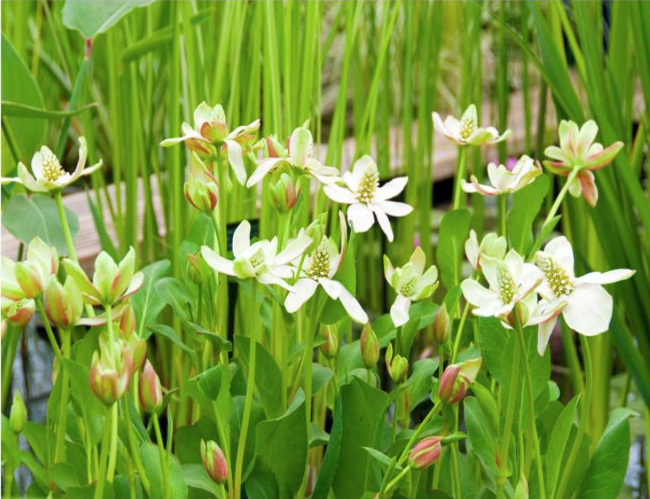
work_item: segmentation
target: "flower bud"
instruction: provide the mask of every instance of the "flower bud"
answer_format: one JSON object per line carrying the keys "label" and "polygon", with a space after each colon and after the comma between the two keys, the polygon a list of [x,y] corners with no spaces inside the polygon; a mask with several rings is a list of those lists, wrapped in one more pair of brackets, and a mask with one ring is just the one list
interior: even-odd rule
{"label": "flower bud", "polygon": [[18,435],[24,427],[27,417],[27,411],[23,400],[20,391],[16,390],[10,412],[10,416],[9,421],[11,430]]}
{"label": "flower bud", "polygon": [[225,113],[222,106],[218,104],[212,108],[204,101],[194,110],[194,119],[195,127],[204,138],[212,142],[223,140],[228,134],[228,130]]}
{"label": "flower bud", "polygon": [[200,262],[202,258],[200,251],[193,254],[187,254],[188,262],[186,268],[186,273],[188,277],[191,281],[197,285],[202,285],[202,274]]}
{"label": "flower bud", "polygon": [[271,175],[269,183],[272,204],[277,210],[283,213],[287,212],[294,208],[298,201],[301,193],[301,185],[300,180],[295,173],[288,168],[279,168]]}
{"label": "flower bud", "polygon": [[129,339],[132,336],[136,329],[136,320],[134,311],[131,305],[127,304],[122,310],[119,319],[119,328],[123,335],[125,339]]}
{"label": "flower bud", "polygon": [[15,271],[16,279],[26,297],[32,299],[40,297],[43,291],[44,283],[44,277],[38,264],[32,261],[26,260],[16,264]]}
{"label": "flower bud", "polygon": [[201,454],[205,469],[211,478],[218,484],[222,484],[226,482],[228,477],[228,464],[224,455],[221,449],[216,442],[212,441],[205,442],[203,439],[201,442]]}
{"label": "flower bud", "polygon": [[441,307],[438,310],[435,317],[433,325],[433,335],[436,342],[441,345],[445,343],[449,340],[452,328],[452,322],[447,310],[446,304],[443,303]]}
{"label": "flower bud", "polygon": [[482,358],[478,358],[469,360],[461,363],[450,365],[444,371],[439,384],[439,396],[441,400],[451,405],[459,403],[464,397],[468,388],[474,381],[480,370],[482,362]]}
{"label": "flower bud", "polygon": [[400,355],[393,356],[393,349],[392,344],[389,344],[385,357],[385,359],[388,371],[391,378],[396,384],[400,384],[406,381],[409,367],[408,360]]}
{"label": "flower bud", "polygon": [[320,350],[326,358],[331,360],[336,357],[338,353],[339,343],[336,325],[322,325],[320,331],[321,336],[323,336],[325,340],[320,346]]}
{"label": "flower bud", "polygon": [[215,209],[219,200],[219,185],[215,177],[211,173],[206,170],[202,170],[190,175],[185,183],[185,196],[189,203],[195,208],[200,211],[209,213]]}
{"label": "flower bud", "polygon": [[149,360],[147,359],[140,377],[139,384],[139,395],[140,403],[145,412],[152,413],[159,411],[162,406],[163,397],[161,385],[159,378]]}
{"label": "flower bud", "polygon": [[146,357],[147,347],[147,342],[143,339],[134,334],[132,334],[127,341],[124,349],[128,349],[128,354],[132,360],[132,372],[136,372],[140,370],[143,364]]}
{"label": "flower bud", "polygon": [[432,436],[423,439],[411,449],[409,460],[412,467],[418,470],[422,470],[425,469],[434,463],[439,459],[441,452],[441,442],[439,438],[440,437]]}
{"label": "flower bud", "polygon": [[111,359],[107,353],[107,349],[105,345],[101,352],[101,356],[96,350],[92,358],[90,372],[90,385],[92,390],[96,397],[106,405],[110,406],[120,398],[128,388],[131,377],[131,358],[123,352],[120,359]]}
{"label": "flower bud", "polygon": [[364,364],[367,369],[373,369],[376,365],[379,358],[379,342],[377,337],[369,323],[364,326],[360,341],[362,357]]}
{"label": "flower bud", "polygon": [[277,137],[273,136],[268,136],[266,139],[267,156],[271,158],[286,157],[288,156],[288,152],[277,139]]}
{"label": "flower bud", "polygon": [[312,238],[312,242],[310,246],[305,250],[305,253],[309,254],[317,248],[325,235],[327,226],[327,219],[328,215],[326,211],[320,215],[313,221],[309,225],[305,230],[305,234]]}
{"label": "flower bud", "polygon": [[313,138],[311,132],[304,126],[295,129],[292,134],[289,140],[289,154],[294,164],[301,167],[305,165],[307,161],[313,154]]}
{"label": "flower bud", "polygon": [[2,303],[2,310],[9,323],[17,327],[24,328],[29,322],[33,316],[35,311],[35,302],[31,299],[23,299],[16,301],[8,300],[3,298]]}
{"label": "flower bud", "polygon": [[51,279],[44,293],[44,302],[46,314],[50,322],[57,327],[66,329],[75,325],[81,316],[83,309],[83,301],[81,293],[73,280],[68,276],[63,286],[55,279]]}

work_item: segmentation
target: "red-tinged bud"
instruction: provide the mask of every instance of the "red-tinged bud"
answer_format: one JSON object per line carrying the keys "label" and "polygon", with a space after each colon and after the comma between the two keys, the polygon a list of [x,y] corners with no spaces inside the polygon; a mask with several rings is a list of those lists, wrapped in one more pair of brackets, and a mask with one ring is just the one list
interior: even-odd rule
{"label": "red-tinged bud", "polygon": [[439,438],[440,437],[432,436],[424,439],[414,446],[410,453],[409,458],[412,467],[418,470],[422,470],[427,468],[438,460],[441,454],[441,442]]}
{"label": "red-tinged bud", "polygon": [[202,439],[201,444],[201,453],[203,462],[206,470],[210,477],[218,484],[222,484],[226,482],[228,477],[228,463],[221,449],[216,442],[212,441],[205,442]]}
{"label": "red-tinged bud", "polygon": [[480,370],[482,362],[482,358],[478,358],[469,360],[462,363],[450,365],[444,371],[440,381],[439,390],[439,396],[441,400],[451,405],[459,403],[465,396],[468,388],[474,381]]}
{"label": "red-tinged bud", "polygon": [[322,325],[320,331],[321,336],[323,336],[325,340],[320,346],[320,350],[327,359],[332,359],[336,357],[338,353],[339,345],[338,334],[336,325]]}
{"label": "red-tinged bud", "polygon": [[277,168],[271,176],[269,182],[271,197],[271,201],[274,207],[281,212],[287,212],[294,208],[300,198],[301,190],[301,184],[299,178],[291,168]]}
{"label": "red-tinged bud", "polygon": [[128,339],[132,336],[136,329],[136,320],[134,311],[131,305],[127,304],[122,310],[120,314],[119,321],[119,328],[124,338]]}
{"label": "red-tinged bud", "polygon": [[128,349],[128,354],[132,360],[132,372],[136,372],[140,370],[143,364],[146,357],[147,347],[146,339],[138,338],[134,333],[127,341],[125,348]]}
{"label": "red-tinged bud", "polygon": [[195,252],[197,253],[187,255],[188,262],[186,266],[186,273],[188,277],[191,281],[197,285],[201,285],[203,280],[202,271],[200,262],[202,259],[201,252]]}
{"label": "red-tinged bud", "polygon": [[103,348],[101,356],[97,351],[93,354],[90,371],[90,385],[92,390],[96,397],[106,405],[110,406],[122,397],[128,388],[131,377],[131,358],[122,351],[122,358],[116,360],[110,359],[106,352],[107,348]]}
{"label": "red-tinged bud", "polygon": [[27,260],[16,264],[15,271],[16,279],[26,297],[32,299],[40,297],[43,291],[44,285],[44,277],[41,269],[37,263]]}
{"label": "red-tinged bud", "polygon": [[163,397],[161,385],[159,378],[149,360],[146,360],[139,382],[139,395],[140,403],[145,412],[152,413],[159,411],[162,406]]}
{"label": "red-tinged bud", "polygon": [[67,329],[75,325],[81,316],[83,309],[83,299],[80,291],[72,279],[68,277],[63,287],[55,278],[51,279],[44,293],[44,302],[46,314],[51,323],[58,327]]}
{"label": "red-tinged bud", "polygon": [[29,322],[33,316],[35,311],[35,302],[31,299],[23,299],[16,301],[7,300],[3,299],[3,304],[2,306],[3,312],[8,322],[17,327],[24,328]]}
{"label": "red-tinged bud", "polygon": [[379,357],[379,340],[369,324],[366,324],[363,329],[360,341],[363,362],[367,369],[373,369],[377,364]]}
{"label": "red-tinged bud", "polygon": [[195,208],[200,211],[210,213],[216,208],[219,200],[219,186],[217,181],[212,174],[204,170],[189,176],[185,184],[185,196],[188,202]]}
{"label": "red-tinged bud", "polygon": [[441,345],[447,342],[450,337],[452,326],[451,319],[449,315],[445,304],[443,304],[439,309],[435,317],[433,327],[433,335],[436,342]]}

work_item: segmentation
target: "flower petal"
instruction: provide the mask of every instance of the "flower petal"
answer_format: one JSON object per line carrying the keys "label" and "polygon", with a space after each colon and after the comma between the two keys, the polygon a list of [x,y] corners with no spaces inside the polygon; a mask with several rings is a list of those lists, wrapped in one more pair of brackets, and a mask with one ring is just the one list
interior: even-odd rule
{"label": "flower petal", "polygon": [[356,203],[357,200],[355,195],[349,189],[338,186],[338,185],[331,184],[324,186],[324,191],[327,196],[333,201],[338,203],[347,204],[351,204]]}
{"label": "flower petal", "polygon": [[86,163],[87,157],[87,147],[86,140],[84,136],[79,136],[79,156],[77,164],[74,172],[72,176],[72,180],[78,178],[82,173],[84,169]]}
{"label": "flower petal", "polygon": [[312,297],[318,287],[318,283],[311,279],[305,278],[301,278],[294,284],[293,289],[287,296],[285,300],[285,308],[290,313],[294,313],[301,308],[304,303]]}
{"label": "flower petal", "polygon": [[266,159],[259,163],[257,169],[252,173],[247,182],[245,186],[249,188],[261,181],[265,175],[271,171],[279,162],[285,161],[285,158],[276,157],[278,158],[270,158]]}
{"label": "flower petal", "polygon": [[267,285],[277,285],[291,292],[295,289],[290,285],[283,279],[279,276],[270,271],[268,271],[256,276],[257,281],[262,284]]}
{"label": "flower petal", "polygon": [[557,322],[557,316],[553,316],[552,318],[547,321],[540,323],[538,327],[538,355],[543,356],[545,352],[552,333],[554,329]]}
{"label": "flower petal", "polygon": [[378,221],[380,227],[386,236],[389,242],[391,242],[394,240],[394,236],[392,228],[388,217],[384,211],[377,207],[373,205],[372,210],[375,214]]}
{"label": "flower petal", "polygon": [[596,206],[598,199],[598,190],[595,182],[595,178],[593,173],[589,170],[585,170],[578,174],[578,180],[584,197],[586,201],[592,208]]}
{"label": "flower petal", "polygon": [[207,246],[203,246],[201,249],[201,253],[204,259],[209,266],[217,272],[232,276],[235,276],[234,266],[233,262],[222,257],[215,252]]}
{"label": "flower petal", "polygon": [[568,272],[570,277],[574,277],[574,257],[571,244],[565,236],[558,236],[550,241],[544,248],[544,252],[549,253],[554,260],[567,272]]}
{"label": "flower petal", "polygon": [[590,336],[601,334],[608,330],[613,308],[613,300],[611,296],[603,287],[598,284],[583,284],[576,287],[567,299],[567,305],[563,312],[564,317],[568,326],[573,330],[583,335]]}
{"label": "flower petal", "polygon": [[342,284],[337,281],[325,278],[319,278],[318,281],[325,291],[331,298],[335,300],[339,298],[341,293],[341,289],[343,288]]}
{"label": "flower petal", "polygon": [[228,160],[233,169],[236,178],[241,185],[246,185],[246,172],[243,160],[243,156],[242,149],[239,143],[234,140],[227,139],[223,141],[226,144],[228,156]]}
{"label": "flower petal", "polygon": [[411,300],[408,298],[400,294],[398,294],[390,310],[390,315],[395,327],[400,327],[408,322],[409,318],[409,311]]}
{"label": "flower petal", "polygon": [[635,270],[625,269],[617,269],[603,273],[599,272],[591,272],[576,279],[576,285],[585,284],[608,284],[626,280],[633,276],[636,272]]}
{"label": "flower petal", "polygon": [[[372,212],[367,205],[359,203],[355,203],[350,205],[347,212],[347,218],[352,227],[355,232],[360,233],[366,232],[374,225],[374,217]],[[326,186],[325,189],[326,189],[332,186]]]}
{"label": "flower petal", "polygon": [[465,279],[461,284],[461,289],[466,300],[473,305],[479,307],[484,307],[495,301],[497,297],[496,293],[486,288],[475,280],[469,279]]}
{"label": "flower petal", "polygon": [[372,203],[372,207],[376,206],[388,215],[395,217],[402,217],[408,215],[413,211],[413,207],[408,204],[400,202],[390,201],[384,201],[380,203]]}
{"label": "flower petal", "polygon": [[345,287],[341,285],[341,290],[340,294],[339,299],[344,308],[352,319],[361,324],[365,324],[369,322],[369,319],[366,313],[356,299]]}
{"label": "flower petal", "polygon": [[283,265],[294,260],[303,254],[312,241],[311,237],[305,234],[300,234],[297,238],[290,240],[285,248],[275,257],[274,264]]}
{"label": "flower petal", "polygon": [[379,202],[387,200],[392,198],[400,194],[404,189],[408,181],[408,177],[404,176],[393,179],[377,189],[374,198],[375,202]]}
{"label": "flower petal", "polygon": [[247,220],[243,220],[235,230],[233,236],[233,240],[232,244],[233,250],[233,254],[236,258],[244,254],[245,251],[249,249],[250,245],[250,232],[251,228],[250,224]]}
{"label": "flower petal", "polygon": [[26,167],[23,163],[19,163],[17,169],[18,177],[20,182],[29,190],[33,192],[46,192],[49,190],[44,186],[40,184],[29,172]]}

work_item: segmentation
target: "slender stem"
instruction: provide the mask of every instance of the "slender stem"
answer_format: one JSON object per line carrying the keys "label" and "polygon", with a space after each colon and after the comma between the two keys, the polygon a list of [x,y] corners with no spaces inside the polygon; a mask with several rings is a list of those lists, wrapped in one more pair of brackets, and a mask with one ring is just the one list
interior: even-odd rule
{"label": "slender stem", "polygon": [[511,435],[514,419],[515,400],[517,396],[519,370],[521,359],[519,344],[517,341],[515,345],[510,381],[510,389],[509,391],[502,445],[500,451],[500,466],[499,475],[497,478],[497,486],[496,497],[505,497],[505,486],[507,479],[507,465]]}
{"label": "slender stem", "polygon": [[411,470],[411,467],[412,466],[408,465],[388,484],[384,492],[385,493],[386,493],[390,492],[407,473]]}
{"label": "slender stem", "polygon": [[[252,318],[253,326],[251,330],[251,337],[249,351],[249,369],[243,417],[236,459],[234,499],[241,499],[241,491],[244,454],[252,405],[253,396],[255,385],[256,351],[258,336],[258,322],[256,314],[252,314]],[[252,297],[255,310],[257,309],[256,301],[257,283],[254,279],[252,282]]]}
{"label": "slender stem", "polygon": [[[454,499],[461,499],[460,479],[458,461],[458,442],[453,442],[451,446],[452,464],[452,468],[453,472],[452,479],[453,495]],[[457,404],[454,408],[455,414],[455,423],[454,425],[456,430],[458,426],[458,408]]]}
{"label": "slender stem", "polygon": [[546,497],[545,485],[540,447],[535,420],[535,413],[534,398],[530,368],[528,358],[526,351],[522,327],[517,313],[515,313],[515,328],[520,349],[523,353],[524,363],[523,361],[525,379],[529,410],[529,423],[531,428],[534,445],[537,474],[539,486],[539,496],[543,498]]}
{"label": "slender stem", "polygon": [[311,308],[311,312],[308,314],[310,318],[310,326],[306,332],[306,343],[305,354],[303,360],[303,371],[306,411],[307,425],[308,431],[311,420],[311,408],[312,386],[313,348],[315,331],[318,326],[319,322],[320,303],[321,293],[318,287],[315,295],[312,299]]}
{"label": "slender stem", "polygon": [[583,335],[579,335],[583,351],[585,367],[585,395],[580,414],[578,430],[573,444],[572,449],[563,472],[562,478],[556,491],[553,497],[560,499],[566,497],[567,488],[569,484],[569,480],[573,475],[574,466],[578,457],[581,452],[581,445],[585,435],[591,404],[593,388],[593,369],[588,337]]}
{"label": "slender stem", "polygon": [[50,324],[44,309],[42,296],[41,298],[35,300],[36,306],[44,326],[46,330],[47,335],[59,364],[62,365],[63,363],[61,354],[60,349],[57,342]]}
{"label": "slender stem", "polygon": [[[99,459],[99,465],[97,474],[98,478],[98,482],[95,491],[95,499],[99,499],[103,498],[103,491],[105,482],[107,477],[105,472],[107,464],[108,452],[111,434],[110,422],[106,421],[104,427],[104,431],[102,439],[101,451],[101,455]],[[107,408],[106,415],[106,419],[110,419],[110,412]]]}
{"label": "slender stem", "polygon": [[167,457],[167,453],[164,447],[163,439],[158,419],[158,415],[154,413],[152,416],[157,442],[161,464],[162,475],[163,497],[170,497],[170,481]]}
{"label": "slender stem", "polygon": [[[227,437],[219,414],[217,406],[216,401],[213,401],[213,407],[214,415],[217,427],[218,434],[226,460],[228,464],[229,469],[232,469],[232,462],[231,455],[230,440],[229,436]],[[229,497],[231,497],[233,492],[233,482],[232,473],[227,473],[227,480],[229,493]]]}
{"label": "slender stem", "polygon": [[499,209],[500,231],[500,235],[506,238],[507,234],[507,194],[501,194],[497,197],[499,197]]}
{"label": "slender stem", "polygon": [[65,213],[64,206],[62,200],[62,192],[60,188],[54,192],[54,197],[56,201],[59,216],[69,256],[75,263],[78,263],[78,259],[75,248],[74,243],[69,226]]}
{"label": "slender stem", "polygon": [[[69,377],[66,365],[59,365],[62,370],[62,389],[59,404],[59,417],[57,427],[55,450],[54,463],[65,462],[65,438],[67,426],[67,409],[69,397]],[[69,358],[70,350],[70,331],[59,329],[59,332],[62,339],[62,351],[64,360]]]}
{"label": "slender stem", "polygon": [[463,329],[464,331],[464,326],[469,311],[470,305],[468,301],[463,310],[463,311],[454,343],[453,348],[452,355],[450,361],[451,365],[455,362],[458,351],[462,337]]}
{"label": "slender stem", "polygon": [[143,464],[141,460],[139,449],[137,449],[133,431],[133,423],[130,416],[129,411],[128,403],[125,398],[122,407],[124,414],[124,422],[126,427],[128,443],[130,452],[144,489],[149,496],[150,494],[150,484],[145,472]]}
{"label": "slender stem", "polygon": [[110,409],[111,415],[111,436],[109,454],[109,459],[106,473],[108,481],[112,483],[115,471],[117,454],[118,434],[118,407],[117,402],[114,402]]}
{"label": "slender stem", "polygon": [[398,384],[395,388],[395,395],[393,417],[392,423],[391,438],[391,446],[395,442],[397,431],[398,414],[399,406],[399,400],[401,392],[401,385]]}
{"label": "slender stem", "polygon": [[14,476],[14,470],[12,466],[5,464],[4,467],[4,486],[3,488],[4,492],[3,496],[8,499],[11,499],[12,495],[12,491]]}
{"label": "slender stem", "polygon": [[[227,280],[227,275],[219,273],[217,276],[218,289],[217,287],[217,301],[216,305],[217,313],[217,334],[226,340],[228,335],[227,329],[228,321],[228,303]],[[219,209],[219,217],[216,211],[212,210],[211,217],[215,232],[215,243],[219,255],[225,257],[227,253],[227,244],[225,236],[226,227],[222,223],[221,217],[222,209],[226,209],[220,205],[226,200],[222,199],[218,205]],[[227,352],[221,351],[221,358],[222,362],[227,363]]]}
{"label": "slender stem", "polygon": [[456,173],[454,188],[453,207],[454,210],[459,209],[461,205],[463,194],[461,186],[461,180],[465,179],[466,169],[467,146],[460,146],[458,156],[458,167]]}

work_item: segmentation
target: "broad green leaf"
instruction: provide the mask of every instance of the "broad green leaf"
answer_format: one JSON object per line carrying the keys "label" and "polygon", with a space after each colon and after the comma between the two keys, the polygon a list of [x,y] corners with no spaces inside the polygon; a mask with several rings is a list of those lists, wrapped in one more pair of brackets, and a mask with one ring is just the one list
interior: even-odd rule
{"label": "broad green leaf", "polygon": [[554,495],[566,446],[569,439],[574,422],[577,405],[580,396],[576,396],[565,407],[560,414],[555,424],[547,449],[545,458],[546,468],[546,491],[550,498]]}
{"label": "broad green leaf", "polygon": [[187,381],[186,386],[187,393],[200,405],[206,415],[214,422],[216,416],[215,411],[220,416],[223,425],[228,422],[232,414],[232,402],[230,392],[230,372],[227,366],[221,364],[204,371]]}
{"label": "broad green leaf", "polygon": [[467,239],[469,233],[471,216],[468,210],[464,209],[458,209],[446,213],[441,222],[439,230],[437,254],[436,261],[440,274],[443,285],[449,290],[460,283],[460,277],[461,263],[464,253],[464,245]]}
{"label": "broad green leaf", "polygon": [[499,320],[495,318],[489,318],[479,317],[478,322],[479,336],[481,348],[481,354],[491,376],[499,383],[503,383],[504,378],[501,367],[502,360],[509,337],[508,331],[501,325]]}
{"label": "broad green leaf", "polygon": [[634,411],[626,408],[617,408],[612,411],[606,428],[597,447],[587,470],[587,474],[577,497],[597,497],[601,499],[613,499],[617,497],[623,485],[628,463],[631,441],[629,419],[637,415]]}
{"label": "broad green leaf", "polygon": [[211,478],[208,474],[203,464],[183,464],[181,468],[184,480],[188,486],[204,490],[211,493],[216,497],[219,497],[219,488],[215,482]]}
{"label": "broad green leaf", "polygon": [[512,207],[508,215],[508,235],[511,246],[518,252],[523,255],[527,254],[533,242],[533,224],[538,214],[545,199],[550,183],[547,175],[541,175],[530,184],[514,194]]}
{"label": "broad green leaf", "polygon": [[[15,103],[39,108],[43,108],[43,100],[40,89],[24,63],[16,52],[12,44],[2,35],[1,51],[2,55],[1,65],[2,73],[2,92],[1,97],[2,101],[10,101]],[[20,159],[29,166],[31,155],[41,147],[46,131],[46,120],[29,117],[7,117],[3,122],[3,130],[6,122],[19,150]],[[3,132],[2,159],[2,174],[3,176],[16,169],[17,161],[9,152]]]}
{"label": "broad green leaf", "polygon": [[142,270],[144,277],[144,282],[140,289],[132,295],[130,301],[135,313],[140,338],[145,334],[146,326],[155,323],[159,313],[165,307],[165,302],[157,291],[158,282],[171,274],[171,264],[167,259],[152,263]]}
{"label": "broad green leaf", "polygon": [[279,497],[293,497],[301,486],[307,461],[307,452],[308,446],[305,407],[304,397],[297,396],[288,411],[279,418],[261,422],[256,429],[256,444],[255,451],[259,465],[264,469],[273,473],[279,486]]}
{"label": "broad green leaf", "polygon": [[[164,497],[163,490],[163,482],[159,452],[157,446],[150,442],[145,442],[140,446],[140,451],[144,468],[146,469],[151,489],[150,497]],[[177,499],[186,499],[188,494],[188,488],[184,478],[182,468],[176,457],[172,454],[169,459],[169,463],[170,497]]]}
{"label": "broad green leaf", "polygon": [[2,116],[10,117],[27,118],[46,119],[51,120],[60,119],[77,115],[84,111],[91,109],[99,106],[95,103],[89,104],[70,111],[63,111],[49,110],[20,103],[2,100],[1,105]]}
{"label": "broad green leaf", "polygon": [[[271,419],[279,417],[283,413],[282,404],[282,374],[276,362],[264,346],[257,342],[256,345],[256,365],[255,382],[260,401],[265,411],[267,418]],[[235,345],[241,356],[241,358],[247,367],[250,354],[250,339],[239,335],[235,337]]]}
{"label": "broad green leaf", "polygon": [[434,381],[433,377],[438,369],[438,359],[422,359],[415,362],[412,367],[412,371],[406,383],[402,387],[407,390],[410,410],[412,410],[425,400],[427,396],[431,391]]}
{"label": "broad green leaf", "polygon": [[148,339],[152,332],[156,334],[164,337],[170,340],[173,344],[190,354],[195,354],[196,352],[190,348],[179,338],[174,329],[166,325],[160,324],[148,327],[144,334],[143,338]]}
{"label": "broad green leaf", "polygon": [[274,499],[279,498],[278,485],[273,473],[261,471],[251,474],[245,483],[245,488],[248,499]]}
{"label": "broad green leaf", "polygon": [[90,438],[91,445],[97,445],[100,441],[102,437],[105,412],[105,407],[94,395],[90,387],[90,377],[89,368],[84,365],[70,359],[64,359],[64,365],[69,375],[72,389],[71,392],[72,397],[80,407],[86,429]]}
{"label": "broad green leaf", "polygon": [[70,487],[75,487],[81,485],[76,474],[75,468],[68,463],[61,463],[63,462],[55,464],[49,468],[48,473],[50,478],[61,490],[65,491]]}
{"label": "broad green leaf", "polygon": [[478,382],[476,382],[471,385],[471,390],[474,396],[478,401],[487,419],[490,423],[490,429],[494,435],[496,434],[499,427],[498,410],[496,401],[490,390]]}
{"label": "broad green leaf", "polygon": [[314,362],[312,369],[312,394],[315,395],[322,388],[323,388],[332,377],[333,373],[331,369],[318,363]]}
{"label": "broad green leaf", "polygon": [[324,430],[315,424],[310,422],[309,445],[310,448],[317,447],[327,444],[329,440],[329,434]]}
{"label": "broad green leaf", "polygon": [[483,411],[479,402],[475,397],[466,397],[463,403],[465,411],[465,421],[467,428],[468,440],[471,445],[472,450],[476,455],[489,476],[496,476],[498,473],[498,467],[496,462],[497,446],[495,439],[495,433],[492,428],[493,424]]}
{"label": "broad green leaf", "polygon": [[370,457],[362,447],[374,447],[377,427],[383,419],[386,410],[390,402],[388,394],[374,388],[354,376],[350,383],[341,387],[341,397],[343,434],[339,462],[333,486],[334,491],[337,497],[361,497],[365,491],[364,485],[368,469],[367,463]]}
{"label": "broad green leaf", "polygon": [[63,24],[68,28],[79,31],[84,38],[91,38],[107,30],[132,10],[137,7],[145,6],[154,0],[119,0],[107,2],[80,2],[67,0],[62,11]]}
{"label": "broad green leaf", "polygon": [[327,499],[332,484],[335,477],[341,450],[341,445],[343,433],[341,398],[340,394],[336,400],[330,437],[327,445],[323,462],[312,495],[312,499]]}
{"label": "broad green leaf", "polygon": [[[28,245],[34,237],[39,237],[48,244],[56,248],[59,255],[68,256],[67,244],[61,226],[56,203],[51,197],[36,195],[28,198],[24,195],[20,194],[11,197],[5,207],[2,219],[3,226],[15,237],[24,244]],[[78,220],[75,213],[65,208],[65,214],[74,242],[76,239],[79,228]]]}

